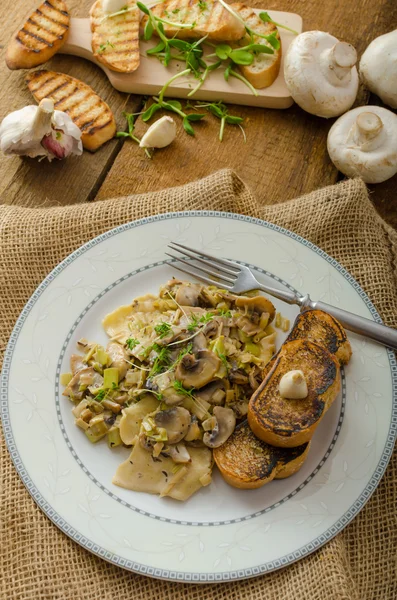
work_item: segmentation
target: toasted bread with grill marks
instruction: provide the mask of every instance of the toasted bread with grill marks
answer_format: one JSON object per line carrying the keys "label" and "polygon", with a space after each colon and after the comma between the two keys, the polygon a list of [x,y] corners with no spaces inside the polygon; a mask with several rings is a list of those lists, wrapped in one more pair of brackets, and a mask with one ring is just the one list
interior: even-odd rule
{"label": "toasted bread with grill marks", "polygon": [[[268,87],[274,82],[278,75],[280,70],[282,49],[275,50],[265,39],[258,36],[254,36],[254,40],[256,44],[262,44],[267,46],[273,50],[273,54],[258,53],[251,65],[239,65],[239,68],[245,78],[257,89],[262,89]],[[277,39],[281,42],[277,27],[271,23],[264,23],[253,9],[242,3],[235,3],[230,6],[244,21],[252,30],[263,35],[269,35],[276,33]],[[250,43],[250,39],[247,35],[234,47],[244,46]]]}
{"label": "toasted bread with grill marks", "polygon": [[233,433],[223,445],[213,450],[214,459],[224,479],[232,486],[243,489],[255,489],[261,487],[272,480],[289,477],[298,471],[305,461],[309,451],[310,443],[306,443],[296,448],[281,448],[272,446],[257,438],[249,427],[248,422],[245,421],[238,425]]}
{"label": "toasted bread with grill marks", "polygon": [[95,58],[113,71],[128,73],[134,72],[138,67],[140,62],[139,41],[140,12],[136,4],[135,0],[130,0],[126,1],[125,6],[131,9],[122,14],[107,19],[102,7],[102,0],[97,0],[92,7],[90,12],[92,36],[92,48]]}
{"label": "toasted bread with grill marks", "polygon": [[52,98],[56,109],[65,112],[69,115],[82,132],[82,142],[85,149],[95,151],[107,141],[114,137],[116,130],[116,123],[112,112],[108,105],[87,85],[76,79],[67,75],[50,71],[40,70],[29,74],[26,80],[29,89],[36,101],[40,102],[43,98]]}
{"label": "toasted bread with grill marks", "polygon": [[[352,352],[351,346],[343,327],[334,317],[323,311],[315,309],[316,310],[306,310],[298,315],[290,332],[286,340],[286,342],[301,339],[307,339],[319,344],[326,348],[330,353],[335,355],[341,366],[347,364],[351,358]],[[272,367],[276,358],[276,353],[265,367],[262,373],[262,377],[265,378]]]}
{"label": "toasted bread with grill marks", "polygon": [[[207,35],[209,40],[226,41],[240,40],[245,34],[245,26],[216,0],[206,0],[205,2],[198,0],[168,0],[153,7],[152,11],[155,16],[162,18],[175,23],[190,24],[194,24],[194,27],[186,28],[180,28],[164,23],[164,30],[167,35],[175,35],[180,39],[198,39]],[[147,16],[142,19],[142,27],[147,21]]]}
{"label": "toasted bread with grill marks", "polygon": [[70,17],[65,3],[61,0],[45,0],[30,16],[23,25],[13,36],[7,48],[6,55],[6,64],[10,70],[33,68],[46,62],[61,48],[66,41],[68,36],[70,23]]}
{"label": "toasted bread with grill marks", "polygon": [[[295,447],[307,442],[312,438],[315,430],[339,393],[340,387],[340,368],[338,359],[324,347],[307,339],[300,339],[293,341],[285,342],[273,360],[271,368],[263,382],[251,397],[248,410],[248,422],[255,435],[269,444],[276,446],[287,448]],[[279,383],[283,375],[290,371],[295,370],[302,370],[305,376],[308,388],[308,394],[306,398],[297,400],[283,398],[279,392]]]}

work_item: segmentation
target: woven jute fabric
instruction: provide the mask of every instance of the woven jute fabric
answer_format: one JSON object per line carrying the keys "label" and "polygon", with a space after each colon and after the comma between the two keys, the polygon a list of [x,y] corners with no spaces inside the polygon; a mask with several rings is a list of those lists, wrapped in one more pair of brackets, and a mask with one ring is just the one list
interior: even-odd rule
{"label": "woven jute fabric", "polygon": [[[396,598],[397,496],[397,462],[394,458],[378,488],[365,508],[346,529],[314,554],[280,571],[246,581],[200,586],[163,582],[126,572],[95,557],[73,542],[53,525],[36,506],[16,474],[2,438],[0,454],[1,466],[0,513],[0,591],[2,600],[156,600],[160,598],[166,600],[383,600]],[[364,185],[357,180],[344,182],[283,204],[267,207],[254,199],[245,185],[232,171],[223,170],[205,179],[182,187],[150,194],[75,206],[48,208],[0,207],[0,345],[2,354],[13,326],[26,301],[43,278],[68,254],[93,237],[120,224],[152,214],[170,211],[208,209],[241,213],[263,218],[293,230],[321,247],[349,270],[367,292],[387,324],[397,327],[397,234],[382,221],[373,208]]]}

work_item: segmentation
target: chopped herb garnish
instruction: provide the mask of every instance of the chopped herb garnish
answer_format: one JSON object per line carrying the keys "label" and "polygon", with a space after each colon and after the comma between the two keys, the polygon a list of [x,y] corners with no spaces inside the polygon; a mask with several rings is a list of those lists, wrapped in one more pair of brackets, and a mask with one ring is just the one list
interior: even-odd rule
{"label": "chopped herb garnish", "polygon": [[187,329],[189,332],[193,332],[199,325],[199,321],[197,317],[194,315],[192,315],[191,318],[191,322],[187,325]]}
{"label": "chopped herb garnish", "polygon": [[193,388],[188,389],[184,387],[181,381],[177,380],[175,380],[173,384],[174,389],[179,393],[187,396],[193,399],[194,399],[193,392]]}
{"label": "chopped herb garnish", "polygon": [[221,309],[219,315],[226,318],[231,318],[232,316],[232,314],[230,310]]}
{"label": "chopped herb garnish", "polygon": [[101,402],[105,397],[107,393],[105,390],[100,390],[96,396],[95,395],[95,400],[99,402]]}
{"label": "chopped herb garnish", "polygon": [[159,324],[154,327],[155,332],[159,335],[161,339],[167,336],[172,330],[171,325],[167,323],[164,322]]}
{"label": "chopped herb garnish", "polygon": [[207,2],[206,2],[203,0],[199,0],[198,5],[201,11],[208,9],[208,7]]}
{"label": "chopped herb garnish", "polygon": [[98,52],[101,53],[103,53],[106,49],[110,47],[114,49],[115,48],[114,44],[113,44],[108,40],[107,39],[106,43],[100,45]]}
{"label": "chopped herb garnish", "polygon": [[138,340],[134,338],[128,338],[125,343],[129,349],[129,350],[133,350],[136,346],[140,344],[139,340]]}
{"label": "chopped herb garnish", "polygon": [[181,9],[177,8],[173,10],[172,9],[172,14],[177,14],[181,11],[179,10]]}
{"label": "chopped herb garnish", "polygon": [[206,324],[207,323],[213,319],[214,315],[214,314],[208,312],[200,318],[200,323]]}
{"label": "chopped herb garnish", "polygon": [[118,390],[119,388],[119,386],[114,382],[112,382],[112,390]]}
{"label": "chopped herb garnish", "polygon": [[149,373],[148,377],[151,377],[159,373],[170,364],[170,350],[166,347],[162,347],[155,343],[148,348],[147,348],[145,352],[146,356],[153,350],[158,353],[154,361],[151,369]]}
{"label": "chopped herb garnish", "polygon": [[227,361],[226,355],[223,353],[217,352],[218,357],[219,357],[226,369],[226,370],[228,374],[229,369],[229,365]]}

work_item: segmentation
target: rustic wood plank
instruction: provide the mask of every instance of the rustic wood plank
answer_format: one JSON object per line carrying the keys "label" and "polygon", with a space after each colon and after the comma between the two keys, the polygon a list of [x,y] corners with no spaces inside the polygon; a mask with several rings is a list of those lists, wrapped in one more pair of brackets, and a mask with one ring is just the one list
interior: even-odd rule
{"label": "rustic wood plank", "polygon": [[[285,111],[231,106],[229,112],[245,117],[247,144],[243,143],[240,130],[228,126],[223,143],[218,140],[219,120],[212,116],[204,123],[194,125],[197,132],[195,139],[185,135],[179,123],[177,140],[168,148],[157,152],[152,160],[148,160],[136,144],[126,141],[97,196],[98,199],[132,193],[151,191],[182,184],[207,175],[218,168],[231,167],[243,178],[263,204],[276,203],[336,182],[339,176],[329,159],[326,148],[326,138],[333,120],[329,121],[309,115],[296,106]],[[361,2],[359,8],[356,3],[313,0],[286,0],[281,4],[275,0],[253,0],[248,3],[258,8],[276,9],[300,13],[303,18],[304,30],[317,29],[328,31],[341,39],[353,43],[360,55],[373,38],[391,29],[397,21],[397,4],[392,0],[377,0]],[[380,186],[373,186],[374,192],[372,197],[378,208],[382,209],[396,186],[396,177]],[[397,225],[397,208],[390,208],[382,213],[391,222]],[[139,136],[146,129],[146,125],[138,120],[136,131]]]}
{"label": "rustic wood plank", "polygon": [[[54,160],[51,164],[31,159],[13,157],[2,159],[0,167],[0,203],[35,206],[40,205],[56,205],[83,202],[94,197],[121,147],[120,140],[111,140],[94,155],[86,152],[80,157],[60,162]],[[40,4],[38,0],[19,1],[11,0],[2,0],[0,18],[1,41],[0,66],[0,79],[2,83],[0,90],[0,120],[8,113],[29,104],[36,104],[24,83],[27,71],[9,71],[4,60],[6,46],[11,35],[27,14]],[[111,107],[120,126],[124,126],[123,110],[135,111],[140,104],[140,97],[122,94],[113,89],[100,69],[86,61],[68,56],[58,55],[41,68],[68,73],[90,85]],[[74,17],[87,17],[92,0],[67,0],[68,9]]]}

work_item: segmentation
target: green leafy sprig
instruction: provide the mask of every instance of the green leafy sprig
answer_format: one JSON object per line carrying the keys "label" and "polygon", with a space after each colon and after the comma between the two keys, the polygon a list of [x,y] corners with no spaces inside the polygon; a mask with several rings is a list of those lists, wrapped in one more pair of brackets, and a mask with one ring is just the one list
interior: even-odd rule
{"label": "green leafy sprig", "polygon": [[297,31],[290,28],[282,24],[278,23],[271,19],[270,15],[266,12],[262,12],[258,15],[262,21],[266,23],[271,23],[279,27],[291,32],[296,35],[299,35]]}
{"label": "green leafy sprig", "polygon": [[245,120],[241,117],[230,115],[227,106],[221,102],[215,103],[202,103],[197,105],[197,107],[205,108],[215,116],[220,119],[221,123],[220,125],[219,140],[222,141],[224,133],[225,125],[226,123],[232,125],[238,125],[241,129],[243,133],[245,141],[245,133],[243,129],[241,123]]}

